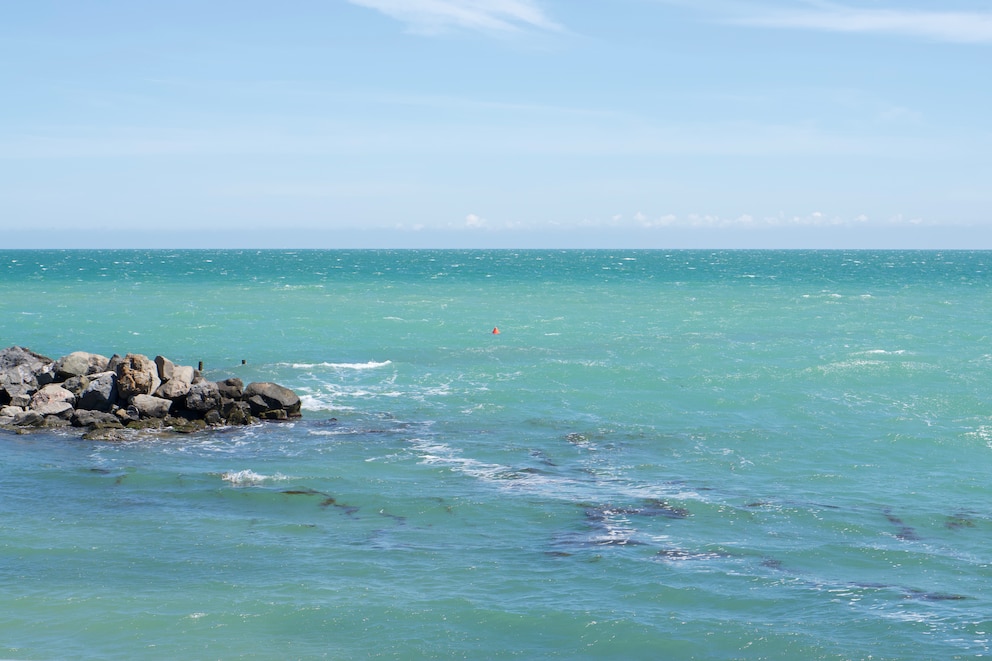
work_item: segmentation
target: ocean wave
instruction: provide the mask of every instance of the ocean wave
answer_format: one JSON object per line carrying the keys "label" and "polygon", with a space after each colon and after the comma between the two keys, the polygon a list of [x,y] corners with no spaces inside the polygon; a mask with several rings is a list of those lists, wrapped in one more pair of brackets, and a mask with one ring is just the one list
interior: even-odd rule
{"label": "ocean wave", "polygon": [[530,467],[514,467],[503,464],[486,462],[464,456],[462,450],[437,440],[428,438],[411,438],[410,443],[421,464],[440,467],[493,485],[501,489],[567,501],[577,502],[602,499],[605,493],[611,501],[631,501],[674,498],[682,501],[705,500],[695,490],[676,484],[661,485],[653,484],[625,483],[612,477],[592,477],[584,479],[552,474],[543,470]]}
{"label": "ocean wave", "polygon": [[392,364],[389,360],[379,362],[375,361],[370,361],[363,363],[335,363],[331,362],[311,363],[291,363],[293,364],[280,363],[281,366],[289,366],[295,369],[312,369],[317,368],[346,369],[359,370],[374,369]]}
{"label": "ocean wave", "polygon": [[226,472],[220,474],[220,478],[236,486],[254,486],[269,481],[284,481],[292,478],[278,473],[274,475],[266,475],[257,473],[249,469]]}
{"label": "ocean wave", "polygon": [[308,434],[312,436],[338,436],[361,435],[368,433],[368,431],[364,429],[350,428],[345,429],[327,430],[309,430]]}
{"label": "ocean wave", "polygon": [[855,355],[902,355],[906,353],[906,350],[893,350],[875,349],[856,353]]}
{"label": "ocean wave", "polygon": [[341,405],[332,401],[337,395],[328,394],[324,395],[300,394],[301,408],[307,411],[322,411],[333,410],[338,411],[351,410],[355,410],[355,407]]}

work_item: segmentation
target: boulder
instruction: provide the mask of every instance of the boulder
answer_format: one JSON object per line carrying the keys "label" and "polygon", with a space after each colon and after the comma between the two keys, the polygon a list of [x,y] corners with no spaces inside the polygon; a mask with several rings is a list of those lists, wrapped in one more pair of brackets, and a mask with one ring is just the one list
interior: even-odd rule
{"label": "boulder", "polygon": [[145,418],[164,418],[170,411],[173,402],[171,400],[144,394],[139,394],[131,397],[131,404],[137,411],[140,417]]}
{"label": "boulder", "polygon": [[160,355],[155,357],[154,361],[157,367],[159,378],[164,382],[165,382],[173,378],[173,371],[175,367],[174,363],[168,359]]}
{"label": "boulder", "polygon": [[83,390],[89,385],[90,381],[89,377],[85,376],[74,376],[67,379],[60,384],[62,387],[68,390],[78,397]]}
{"label": "boulder", "polygon": [[106,371],[109,359],[99,354],[77,351],[60,358],[55,364],[55,371],[58,379],[63,381],[75,376],[81,376]]}
{"label": "boulder", "polygon": [[252,382],[244,389],[244,399],[250,404],[253,415],[258,415],[266,411],[281,409],[290,417],[296,417],[300,416],[301,403],[300,399],[292,390],[271,382]]}
{"label": "boulder", "polygon": [[37,391],[31,398],[29,408],[45,416],[62,416],[71,415],[76,398],[72,392],[57,384],[49,384]]}
{"label": "boulder", "polygon": [[80,392],[77,402],[77,408],[88,410],[109,412],[118,401],[117,376],[115,372],[108,371],[95,374],[89,377],[89,384]]}
{"label": "boulder", "polygon": [[196,370],[190,366],[177,365],[174,366],[172,379],[177,379],[191,384],[195,382]]}
{"label": "boulder", "polygon": [[0,351],[0,402],[6,403],[14,394],[27,392],[29,394],[41,386],[51,383],[55,380],[52,366],[53,360],[22,347],[13,346]]}
{"label": "boulder", "polygon": [[221,417],[230,425],[249,425],[252,421],[251,410],[250,405],[246,402],[229,399],[225,399],[222,403],[220,410]]}
{"label": "boulder", "polygon": [[190,384],[180,380],[172,379],[162,384],[155,392],[154,395],[160,397],[175,400],[185,397],[189,392],[190,388]]}
{"label": "boulder", "polygon": [[206,420],[201,418],[169,417],[164,420],[164,424],[171,428],[173,432],[186,434],[204,430],[207,426]]}
{"label": "boulder", "polygon": [[109,360],[105,371],[112,371],[116,373],[120,365],[124,360],[120,355],[115,353]]}
{"label": "boulder", "polygon": [[26,410],[19,414],[15,415],[12,423],[14,426],[27,427],[39,427],[45,424],[45,415],[33,410]]}
{"label": "boulder", "polygon": [[6,349],[0,350],[0,373],[6,372],[19,367],[27,368],[26,373],[32,373],[39,370],[43,367],[54,363],[52,359],[36,353],[26,348],[17,346],[13,346]]}
{"label": "boulder", "polygon": [[216,383],[209,381],[202,381],[191,386],[185,400],[185,406],[188,410],[196,412],[203,413],[210,410],[219,408],[221,404],[221,397]]}
{"label": "boulder", "polygon": [[7,391],[7,404],[23,408],[29,407],[31,395],[34,391],[22,385],[16,389],[12,387]]}
{"label": "boulder", "polygon": [[163,418],[142,418],[127,423],[126,428],[133,430],[152,430],[161,429],[166,426],[166,424]]}
{"label": "boulder", "polygon": [[[157,396],[175,400],[185,397],[188,393],[194,377],[194,371],[192,367],[188,366],[173,366],[167,370],[170,375],[169,379],[162,384],[154,393]],[[160,367],[160,374],[163,372]]]}
{"label": "boulder", "polygon": [[217,386],[222,398],[229,399],[238,400],[242,399],[244,392],[244,386],[242,380],[238,378],[229,378],[224,380],[216,382]]}
{"label": "boulder", "polygon": [[110,358],[86,352],[73,352],[55,361],[22,347],[15,346],[0,351],[0,426],[64,427],[70,424],[82,428],[119,427],[150,429],[171,428],[178,431],[195,431],[209,426],[253,424],[256,419],[283,420],[301,416],[301,401],[292,390],[271,382],[255,382],[246,387],[239,378],[229,378],[216,382],[205,380],[200,372],[189,366],[181,366],[158,354],[154,361],[141,354],[114,355]]}
{"label": "boulder", "polygon": [[78,410],[77,408],[71,419],[72,425],[78,427],[103,427],[122,428],[123,426],[118,417],[113,414],[108,412],[85,410]]}
{"label": "boulder", "polygon": [[129,437],[128,432],[120,429],[109,427],[101,427],[97,426],[82,435],[83,440],[96,441],[108,441],[119,442],[127,440]]}
{"label": "boulder", "polygon": [[117,367],[117,384],[119,396],[124,399],[129,399],[137,395],[150,395],[156,391],[161,384],[156,364],[142,354],[127,354]]}

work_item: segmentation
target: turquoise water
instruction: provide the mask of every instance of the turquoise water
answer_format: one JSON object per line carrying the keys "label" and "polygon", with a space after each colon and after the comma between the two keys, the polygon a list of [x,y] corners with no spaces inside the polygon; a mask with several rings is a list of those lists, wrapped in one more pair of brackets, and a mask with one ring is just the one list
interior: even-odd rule
{"label": "turquoise water", "polygon": [[209,379],[275,380],[302,394],[303,421],[110,443],[86,441],[62,431],[0,437],[0,657],[24,659],[100,658],[261,658],[970,659],[988,654],[992,635],[992,488],[988,483],[992,447],[992,252],[906,251],[0,251],[0,346],[21,345],[55,358],[73,351],[162,354],[183,365],[203,361]]}

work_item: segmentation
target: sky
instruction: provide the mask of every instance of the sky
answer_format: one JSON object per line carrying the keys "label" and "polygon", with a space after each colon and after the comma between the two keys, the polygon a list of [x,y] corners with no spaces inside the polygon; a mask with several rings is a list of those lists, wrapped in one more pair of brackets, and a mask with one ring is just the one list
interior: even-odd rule
{"label": "sky", "polygon": [[520,248],[992,248],[992,4],[986,0],[485,0],[169,0],[33,0],[5,3],[0,19],[0,247]]}

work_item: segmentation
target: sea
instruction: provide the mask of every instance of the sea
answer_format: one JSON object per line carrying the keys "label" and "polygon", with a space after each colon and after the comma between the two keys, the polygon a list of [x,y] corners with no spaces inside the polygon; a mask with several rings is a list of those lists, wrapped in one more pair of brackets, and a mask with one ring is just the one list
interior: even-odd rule
{"label": "sea", "polygon": [[182,434],[142,432],[118,441],[84,440],[78,430],[0,431],[0,659],[973,659],[990,655],[992,625],[992,251],[521,250],[0,250],[0,346],[23,346],[54,359],[74,351],[162,355],[213,380],[274,381],[299,393],[303,418]]}

